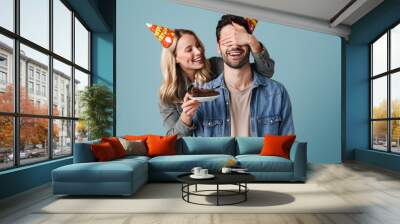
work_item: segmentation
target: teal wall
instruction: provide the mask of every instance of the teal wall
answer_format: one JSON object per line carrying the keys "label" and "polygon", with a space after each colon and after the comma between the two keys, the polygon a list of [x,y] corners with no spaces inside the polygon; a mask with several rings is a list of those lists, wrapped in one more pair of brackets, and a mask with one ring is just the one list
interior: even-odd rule
{"label": "teal wall", "polygon": [[361,149],[355,149],[355,160],[358,161],[371,165],[395,171],[400,172],[400,155],[396,154],[389,153],[369,150],[365,148]]}
{"label": "teal wall", "polygon": [[[276,63],[276,70],[274,78],[285,85],[290,95],[293,107],[293,113],[296,131],[299,140],[308,142],[309,151],[308,155],[311,162],[332,163],[341,161],[341,39],[337,37],[303,30],[260,21],[254,33],[266,46]],[[148,133],[165,134],[158,108],[158,90],[162,80],[159,66],[161,46],[145,26],[146,22],[168,26],[172,28],[185,28],[194,30],[205,44],[207,57],[216,55],[215,32],[216,23],[222,14],[201,9],[179,5],[168,1],[155,0],[143,1],[119,0],[116,3],[117,18],[116,25],[116,55],[117,135],[130,134],[144,134]]]}
{"label": "teal wall", "polygon": [[368,79],[369,73],[368,60],[368,47],[365,43],[364,45],[348,43],[346,46],[346,90],[347,94],[346,101],[346,133],[347,133],[345,150],[344,153],[344,157],[346,160],[350,160],[354,159],[354,153],[353,149],[357,147],[367,148],[369,144],[368,142],[369,128],[369,90]]}
{"label": "teal wall", "polygon": [[400,0],[386,0],[372,11],[352,26],[352,30],[349,41],[346,44],[346,144],[344,148],[344,158],[350,160],[354,159],[389,169],[400,170],[400,157],[395,155],[374,151],[368,150],[369,146],[369,136],[370,132],[369,117],[369,58],[369,49],[368,44],[394,24],[400,22]]}
{"label": "teal wall", "polygon": [[[92,75],[93,73],[92,80],[93,83],[98,83],[106,85],[113,92],[115,92],[113,82],[114,84],[113,70],[114,66],[113,55],[113,39],[114,35],[112,32],[106,33],[100,33],[94,32],[96,33],[92,33]],[[112,136],[114,128],[110,127],[108,131]]]}
{"label": "teal wall", "polygon": [[29,190],[30,189],[42,185],[51,181],[51,171],[56,168],[62,166],[67,165],[72,163],[72,157],[57,160],[49,161],[42,163],[31,165],[26,166],[10,170],[2,171],[0,173],[0,199],[11,196],[18,193]]}
{"label": "teal wall", "polygon": [[113,88],[113,33],[92,33],[92,61],[93,83],[101,83],[107,86],[111,89]]}

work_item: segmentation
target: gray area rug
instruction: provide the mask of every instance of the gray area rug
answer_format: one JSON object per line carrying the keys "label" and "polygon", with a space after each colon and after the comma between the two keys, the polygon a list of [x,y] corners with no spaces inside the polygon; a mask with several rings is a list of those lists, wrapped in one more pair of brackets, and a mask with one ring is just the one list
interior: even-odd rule
{"label": "gray area rug", "polygon": [[[177,183],[152,183],[144,185],[135,195],[129,197],[95,197],[59,196],[49,203],[40,207],[35,213],[66,214],[98,214],[153,213],[360,213],[361,206],[344,200],[335,194],[316,184],[269,183],[256,183],[248,185],[249,189],[247,201],[236,205],[218,206],[208,206],[191,204],[182,200],[181,195],[181,185]],[[202,197],[198,196],[192,196],[191,201],[202,203],[212,204],[216,202],[215,197],[213,196]],[[228,203],[240,199],[235,196],[223,198],[222,203]],[[197,190],[209,190],[216,189],[214,185],[201,185]],[[233,189],[235,186],[224,186],[225,190]]]}

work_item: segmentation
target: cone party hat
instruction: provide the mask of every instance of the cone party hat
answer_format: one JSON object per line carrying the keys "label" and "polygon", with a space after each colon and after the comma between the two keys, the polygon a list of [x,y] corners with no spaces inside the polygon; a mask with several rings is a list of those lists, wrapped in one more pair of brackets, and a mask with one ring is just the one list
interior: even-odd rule
{"label": "cone party hat", "polygon": [[164,48],[167,48],[171,46],[174,40],[175,32],[175,31],[166,27],[160,26],[154,24],[146,23],[146,26],[153,32],[155,37],[159,40]]}
{"label": "cone party hat", "polygon": [[248,24],[248,26],[250,30],[250,31],[252,34],[254,30],[258,21],[256,19],[252,18],[245,18]]}

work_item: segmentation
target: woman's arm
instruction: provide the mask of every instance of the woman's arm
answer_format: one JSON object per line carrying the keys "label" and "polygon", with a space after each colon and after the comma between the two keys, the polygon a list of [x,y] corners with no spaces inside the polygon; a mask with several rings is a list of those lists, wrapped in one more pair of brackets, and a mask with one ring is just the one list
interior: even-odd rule
{"label": "woman's arm", "polygon": [[178,135],[178,137],[187,136],[191,136],[194,129],[194,127],[190,127],[183,122],[180,118],[181,114],[177,109],[177,105],[168,105],[159,103],[159,107],[161,118],[162,116],[163,124],[164,127],[167,131],[166,135]]}
{"label": "woman's arm", "polygon": [[190,99],[190,94],[186,93],[184,97],[182,104],[179,109],[178,105],[172,104],[167,105],[160,103],[159,105],[160,113],[163,119],[164,126],[167,130],[167,135],[178,135],[179,137],[192,135],[195,128],[193,124],[193,119],[198,109],[199,105],[200,105],[198,101],[194,99]]}
{"label": "woman's arm", "polygon": [[259,52],[257,52],[251,51],[252,54],[254,59],[254,63],[252,63],[252,65],[258,73],[265,76],[269,78],[272,78],[274,71],[274,67],[275,63],[273,59],[270,56],[267,50],[260,41],[261,49],[263,49]]}
{"label": "woman's arm", "polygon": [[[269,78],[272,78],[274,71],[274,60],[270,58],[270,56],[266,48],[264,47],[262,43],[260,43],[261,48],[261,52],[255,52],[251,51],[252,54],[254,59],[254,63],[251,64],[254,69],[259,73]],[[210,64],[211,70],[212,79],[216,78],[217,76],[223,72],[224,67],[224,63],[222,58],[220,57],[212,57],[208,59],[208,60]]]}

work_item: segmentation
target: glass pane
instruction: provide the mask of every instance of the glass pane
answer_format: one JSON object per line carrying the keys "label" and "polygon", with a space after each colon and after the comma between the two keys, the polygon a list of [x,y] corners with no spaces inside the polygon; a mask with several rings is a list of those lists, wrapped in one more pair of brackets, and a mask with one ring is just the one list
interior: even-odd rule
{"label": "glass pane", "polygon": [[59,0],[53,0],[53,18],[54,16],[53,25],[53,51],[71,61],[71,56],[72,46],[71,42],[72,30],[71,17],[72,19],[72,12]]}
{"label": "glass pane", "polygon": [[373,113],[372,118],[387,118],[387,77],[386,76],[373,80]]}
{"label": "glass pane", "polygon": [[399,68],[400,66],[400,24],[391,30],[391,69]]}
{"label": "glass pane", "polygon": [[9,116],[0,116],[0,166],[0,170],[3,169],[7,168],[12,167],[14,163],[13,148],[13,118]]}
{"label": "glass pane", "polygon": [[43,160],[49,159],[48,146],[48,119],[23,117],[20,120],[20,164],[25,164],[37,162]]}
{"label": "glass pane", "polygon": [[75,143],[87,141],[88,139],[88,130],[86,122],[83,120],[79,120],[75,122]]}
{"label": "glass pane", "polygon": [[31,41],[43,47],[48,49],[49,41],[49,0],[20,0],[20,32],[22,36]]}
{"label": "glass pane", "polygon": [[373,149],[384,151],[387,151],[387,121],[373,121],[372,124],[372,135],[373,145]]}
{"label": "glass pane", "polygon": [[80,95],[83,90],[89,85],[89,75],[80,71],[80,70],[75,69],[75,117],[80,117],[81,113],[80,100]]}
{"label": "glass pane", "polygon": [[13,61],[13,40],[2,35],[0,35],[0,111],[5,112],[14,112],[14,95],[13,90],[14,92]]}
{"label": "glass pane", "polygon": [[72,117],[72,83],[71,66],[65,64],[59,61],[54,59],[53,62],[53,115],[67,117]]}
{"label": "glass pane", "polygon": [[391,75],[391,116],[394,117],[400,118],[400,72],[398,72],[396,73]]}
{"label": "glass pane", "polygon": [[89,33],[86,29],[76,17],[75,20],[75,63],[86,69],[89,69]]}
{"label": "glass pane", "polygon": [[72,121],[70,120],[53,120],[53,136],[52,134],[53,140],[53,157],[58,157],[72,154]]}
{"label": "glass pane", "polygon": [[373,44],[373,50],[372,54],[373,62],[372,67],[373,65],[373,73],[374,77],[376,75],[387,71],[387,33],[380,38]]}
{"label": "glass pane", "polygon": [[14,31],[13,26],[14,9],[13,4],[14,0],[1,0],[0,3],[0,26],[7,29],[11,31]]}
{"label": "glass pane", "polygon": [[48,63],[49,59],[48,56],[21,44],[20,80],[21,84],[20,91],[20,109],[22,113],[29,114],[34,114],[47,115],[48,113],[49,96],[48,91]]}
{"label": "glass pane", "polygon": [[394,120],[392,121],[391,122],[391,142],[392,140],[391,147],[391,151],[393,152],[400,153],[400,120]]}

